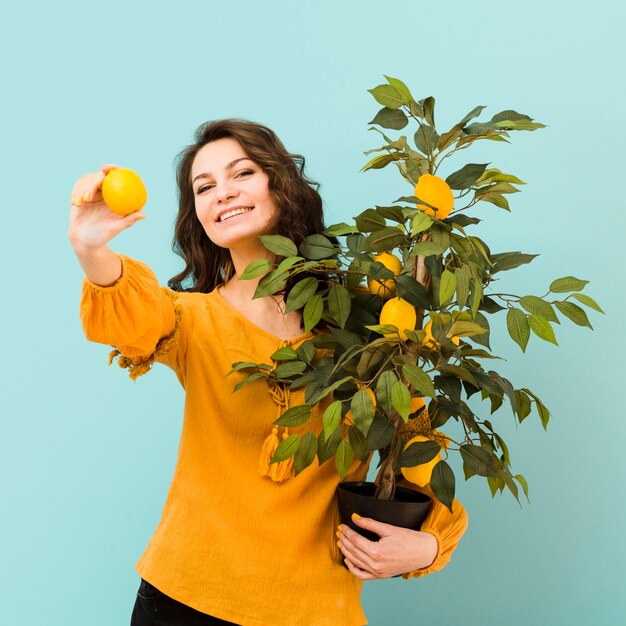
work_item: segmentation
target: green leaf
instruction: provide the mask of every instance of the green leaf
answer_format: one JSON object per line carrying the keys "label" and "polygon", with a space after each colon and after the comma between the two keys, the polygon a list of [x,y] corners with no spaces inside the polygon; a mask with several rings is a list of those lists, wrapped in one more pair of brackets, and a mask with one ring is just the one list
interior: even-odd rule
{"label": "green leaf", "polygon": [[303,316],[305,328],[305,332],[309,332],[321,319],[324,306],[322,294],[315,294],[306,304],[303,310]]}
{"label": "green leaf", "polygon": [[391,421],[379,413],[376,413],[367,434],[367,443],[369,451],[379,450],[385,448],[392,442],[394,435],[394,427]]}
{"label": "green leaf", "polygon": [[487,106],[480,105],[471,110],[458,124],[463,127],[471,120],[480,115],[480,114]]}
{"label": "green leaf", "polygon": [[360,172],[366,171],[370,169],[382,169],[390,163],[398,160],[394,154],[382,154],[372,158],[370,161],[369,161],[361,168]]}
{"label": "green leaf", "polygon": [[413,99],[409,89],[404,82],[399,79],[384,75],[389,84],[393,86],[399,93],[401,97],[404,104],[409,104]]}
{"label": "green leaf", "polygon": [[478,164],[472,163],[466,165],[459,170],[449,175],[446,179],[447,184],[453,189],[459,190],[468,189],[481,177],[488,164]]}
{"label": "green leaf", "polygon": [[281,272],[276,269],[265,275],[260,279],[252,299],[270,296],[284,288],[286,284],[288,277],[287,273]]}
{"label": "green leaf", "polygon": [[383,216],[381,216],[375,209],[367,209],[355,218],[355,222],[360,232],[372,232],[380,230],[386,227],[386,222]]}
{"label": "green leaf", "polygon": [[553,329],[545,318],[537,315],[531,314],[528,319],[530,327],[537,336],[546,341],[554,344],[558,346]]}
{"label": "green leaf", "polygon": [[326,409],[322,417],[324,436],[328,439],[339,425],[341,418],[341,409],[342,405],[341,401],[335,399]]}
{"label": "green leaf", "polygon": [[264,259],[256,259],[247,265],[244,271],[238,278],[238,280],[247,280],[255,278],[264,274],[268,272],[272,268],[272,264],[268,260]]}
{"label": "green leaf", "polygon": [[300,245],[300,252],[306,259],[317,260],[324,259],[333,256],[336,252],[336,251],[332,242],[322,234],[314,234],[306,237]]}
{"label": "green leaf", "polygon": [[440,245],[432,241],[424,241],[416,244],[411,248],[410,256],[418,256],[418,255],[427,257],[428,256],[440,254],[446,250]]}
{"label": "green leaf", "polygon": [[441,448],[436,442],[429,440],[430,441],[416,442],[409,445],[398,458],[397,467],[412,467],[426,463],[435,458],[440,452]]}
{"label": "green leaf", "polygon": [[436,149],[439,137],[434,128],[426,124],[420,123],[420,129],[414,133],[414,142],[417,149],[425,155],[429,155]]}
{"label": "green leaf", "polygon": [[396,130],[400,130],[408,125],[408,119],[405,113],[399,109],[392,109],[384,106],[368,124],[376,124],[385,128]]}
{"label": "green leaf", "polygon": [[593,298],[585,294],[574,293],[572,296],[587,306],[596,310],[604,314],[604,312]]}
{"label": "green leaf", "polygon": [[295,284],[288,294],[285,312],[286,313],[296,310],[304,306],[317,291],[318,281],[315,277],[308,277],[301,280]]}
{"label": "green leaf", "polygon": [[386,219],[398,222],[399,224],[403,224],[406,220],[401,208],[396,206],[383,206],[375,205],[377,213]]}
{"label": "green leaf", "polygon": [[380,375],[376,384],[375,394],[379,402],[380,407],[389,415],[393,412],[392,389],[394,385],[398,380],[394,372],[389,370],[387,370]]}
{"label": "green leaf", "polygon": [[520,298],[519,303],[525,310],[532,314],[539,315],[547,320],[558,323],[558,319],[552,308],[551,304],[538,297],[530,295]]}
{"label": "green leaf", "polygon": [[315,355],[315,345],[311,340],[307,340],[300,345],[296,350],[297,358],[302,361],[309,363],[312,361]]}
{"label": "green leaf", "polygon": [[531,404],[529,399],[527,395],[520,390],[516,390],[515,394],[517,401],[517,413],[518,419],[520,423],[530,414],[531,408]]}
{"label": "green leaf", "polygon": [[351,307],[351,299],[349,291],[343,286],[335,283],[331,288],[328,295],[328,307],[330,314],[337,323],[339,327],[343,329],[350,313]]}
{"label": "green leaf", "polygon": [[558,301],[554,304],[562,314],[578,325],[583,326],[587,326],[592,329],[593,328],[584,310],[580,307],[573,303],[565,301]]}
{"label": "green leaf", "polygon": [[353,397],[351,403],[351,408],[353,419],[357,427],[361,430],[364,435],[367,435],[370,426],[374,417],[375,409],[374,405],[370,396],[365,390],[359,390]]}
{"label": "green leaf", "polygon": [[509,211],[510,209],[508,201],[502,194],[494,192],[481,193],[477,191],[474,196],[480,201],[485,201],[505,210]]}
{"label": "green leaf", "polygon": [[289,239],[281,235],[259,235],[258,237],[266,249],[280,256],[286,257],[297,256],[298,252],[295,244]]}
{"label": "green leaf", "polygon": [[306,368],[306,364],[299,361],[288,361],[279,365],[273,370],[272,375],[277,378],[288,378],[295,375],[302,373]]}
{"label": "green leaf", "polygon": [[516,474],[514,477],[520,484],[521,485],[526,497],[528,502],[530,503],[530,501],[528,493],[528,484],[524,476],[520,474]]}
{"label": "green leaf", "polygon": [[393,408],[397,411],[405,422],[407,422],[409,418],[411,407],[411,394],[405,385],[402,382],[398,381],[392,385],[391,395]]}
{"label": "green leaf", "polygon": [[342,223],[334,224],[322,231],[322,234],[329,236],[340,236],[348,234],[357,233],[359,229],[355,226],[343,222]]}
{"label": "green leaf", "polygon": [[407,275],[399,275],[395,280],[397,295],[411,304],[416,307],[423,308],[429,308],[430,304],[428,293],[426,289],[416,280],[412,277]]}
{"label": "green leaf", "polygon": [[277,419],[272,424],[292,428],[304,424],[309,420],[312,408],[310,405],[298,405],[288,409]]}
{"label": "green leaf", "polygon": [[482,447],[471,444],[464,444],[459,447],[464,464],[467,465],[473,473],[483,477],[490,476],[496,476],[500,469],[500,464],[494,454]]}
{"label": "green leaf", "polygon": [[280,442],[270,461],[270,464],[286,460],[295,454],[299,446],[300,438],[298,435],[291,435]]}
{"label": "green leaf", "polygon": [[329,437],[326,437],[323,429],[318,436],[318,449],[317,453],[319,465],[324,463],[334,455],[341,440],[342,436],[342,430],[340,426],[338,426]]}
{"label": "green leaf", "polygon": [[[474,317],[474,322],[484,329],[484,332],[476,335],[472,335],[472,341],[480,345],[482,345],[491,350],[490,343],[490,327],[489,322],[486,316],[478,310]],[[482,306],[487,298],[483,298],[481,305]]]}
{"label": "green leaf", "polygon": [[567,276],[553,281],[550,286],[550,292],[556,293],[577,292],[582,290],[589,281],[582,280],[571,276]]}
{"label": "green leaf", "polygon": [[317,453],[317,439],[313,433],[307,431],[303,436],[295,453],[294,458],[294,470],[296,476],[313,462]]}
{"label": "green leaf", "polygon": [[428,397],[435,398],[436,394],[433,383],[430,377],[423,369],[416,365],[409,365],[405,364],[402,368],[403,374],[414,389],[418,391],[423,395]]}
{"label": "green leaf", "polygon": [[252,382],[261,378],[267,378],[266,374],[262,373],[257,373],[250,376],[236,384],[233,389],[233,393],[237,391],[244,386]]}
{"label": "green leaf", "polygon": [[441,460],[434,467],[431,475],[430,486],[438,500],[447,507],[450,512],[452,512],[452,502],[454,498],[455,490],[455,479],[453,471],[445,461]]}
{"label": "green leaf", "polygon": [[353,452],[350,443],[346,440],[342,440],[339,445],[335,454],[335,462],[341,481],[345,477],[353,461]]}
{"label": "green leaf", "polygon": [[231,374],[241,370],[248,369],[253,369],[255,370],[260,369],[264,369],[270,372],[273,368],[266,364],[258,364],[251,362],[237,362],[232,364],[233,368],[225,377],[229,376]]}
{"label": "green leaf", "polygon": [[442,307],[447,302],[452,299],[456,290],[456,275],[448,270],[443,270],[440,281],[439,303]]}
{"label": "green leaf", "polygon": [[380,104],[391,109],[399,109],[403,103],[403,96],[397,88],[391,85],[380,85],[372,89],[368,90]]}
{"label": "green leaf", "polygon": [[294,360],[298,359],[298,353],[292,348],[288,346],[279,349],[273,353],[270,357],[271,360],[276,361],[285,361]]}
{"label": "green leaf", "polygon": [[466,265],[462,265],[461,267],[454,270],[454,274],[456,279],[456,284],[457,302],[460,309],[465,308],[469,294],[469,279],[470,277],[469,270]]}
{"label": "green leaf", "polygon": [[494,266],[490,273],[494,274],[500,271],[505,271],[513,269],[521,265],[529,263],[539,255],[526,254],[519,252],[510,252],[491,255],[491,260]]}
{"label": "green leaf", "polygon": [[430,96],[418,102],[422,107],[424,111],[424,117],[429,124],[434,128],[435,126],[434,118],[435,98]]}
{"label": "green leaf", "polygon": [[412,222],[411,235],[414,236],[426,230],[431,227],[434,221],[430,216],[423,212],[419,212],[414,218]]}
{"label": "green leaf", "polygon": [[477,323],[469,321],[460,320],[453,323],[450,329],[447,333],[447,336],[452,337],[462,337],[466,336],[468,337],[483,334],[489,330]]}
{"label": "green leaf", "polygon": [[521,348],[524,353],[530,336],[530,326],[526,314],[519,309],[513,307],[509,309],[507,316],[507,328],[510,336]]}
{"label": "green leaf", "polygon": [[364,462],[366,461],[369,455],[366,438],[362,431],[355,425],[351,425],[348,431],[348,435],[351,447],[354,454],[358,459]]}
{"label": "green leaf", "polygon": [[395,248],[405,240],[405,236],[397,227],[387,227],[373,232],[366,238],[366,245],[368,250],[374,252],[380,252],[392,250]]}

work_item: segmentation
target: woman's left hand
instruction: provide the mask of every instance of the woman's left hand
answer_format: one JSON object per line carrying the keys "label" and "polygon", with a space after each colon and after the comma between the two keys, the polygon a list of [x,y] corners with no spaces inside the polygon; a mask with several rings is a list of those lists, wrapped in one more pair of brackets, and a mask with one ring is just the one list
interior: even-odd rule
{"label": "woman's left hand", "polygon": [[340,549],[344,555],[347,566],[354,575],[364,580],[388,578],[400,574],[427,567],[431,564],[437,555],[438,547],[437,539],[431,533],[418,531],[395,526],[367,518],[353,516],[353,522],[358,526],[379,535],[381,540],[374,542],[367,539],[344,524],[339,527],[337,534]]}

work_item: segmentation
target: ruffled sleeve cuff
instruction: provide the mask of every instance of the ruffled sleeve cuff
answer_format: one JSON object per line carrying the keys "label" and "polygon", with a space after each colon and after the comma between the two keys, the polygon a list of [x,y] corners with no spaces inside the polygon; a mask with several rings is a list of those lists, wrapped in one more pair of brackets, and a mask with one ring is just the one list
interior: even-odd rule
{"label": "ruffled sleeve cuff", "polygon": [[427,567],[408,572],[401,576],[405,579],[422,577],[440,570],[450,561],[452,554],[466,530],[468,523],[467,513],[459,501],[453,499],[451,512],[435,498],[433,493],[423,489],[433,500],[433,506],[427,518],[421,526],[421,531],[431,533],[437,539],[438,550],[433,562]]}
{"label": "ruffled sleeve cuff", "polygon": [[177,301],[177,293],[160,286],[155,275],[147,265],[124,255],[118,254],[122,264],[122,275],[113,285],[101,286],[84,277],[80,308],[80,315],[85,335],[88,340],[110,345],[116,348],[110,355],[109,364],[116,356],[120,357],[118,365],[129,369],[129,374],[133,379],[149,370],[156,357],[163,355],[173,347],[177,340],[181,318],[181,308]]}

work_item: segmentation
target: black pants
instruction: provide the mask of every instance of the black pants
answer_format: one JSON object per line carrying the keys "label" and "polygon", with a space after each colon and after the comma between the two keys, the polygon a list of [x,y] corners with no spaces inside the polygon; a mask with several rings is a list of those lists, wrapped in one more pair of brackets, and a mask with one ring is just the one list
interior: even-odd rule
{"label": "black pants", "polygon": [[133,611],[130,626],[238,626],[233,623],[222,620],[200,612],[173,599],[163,593],[142,578]]}

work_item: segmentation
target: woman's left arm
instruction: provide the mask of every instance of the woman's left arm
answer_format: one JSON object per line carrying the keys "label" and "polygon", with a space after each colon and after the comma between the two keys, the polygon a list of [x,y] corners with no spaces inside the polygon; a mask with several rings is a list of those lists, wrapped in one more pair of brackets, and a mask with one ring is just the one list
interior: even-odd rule
{"label": "woman's left arm", "polygon": [[[339,545],[349,569],[354,575],[364,580],[387,578],[402,574],[403,578],[420,577],[441,570],[449,561],[467,527],[467,513],[459,501],[453,500],[451,513],[428,489],[422,490],[433,498],[433,505],[429,514],[419,531],[398,527],[368,518],[352,518],[355,524],[380,536],[379,540],[375,542],[368,540],[345,525],[340,526],[338,530]],[[411,483],[410,488],[417,489]]]}

